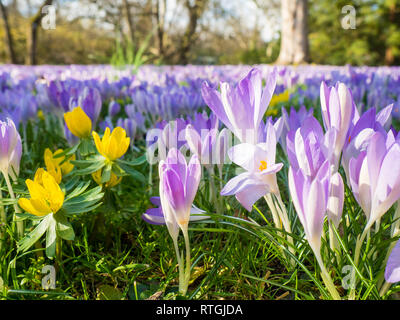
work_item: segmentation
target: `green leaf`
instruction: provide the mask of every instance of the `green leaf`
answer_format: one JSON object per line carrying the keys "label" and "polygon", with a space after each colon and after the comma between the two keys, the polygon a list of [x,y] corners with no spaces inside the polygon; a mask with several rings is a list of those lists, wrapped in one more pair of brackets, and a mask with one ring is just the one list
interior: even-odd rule
{"label": "green leaf", "polygon": [[71,215],[76,214],[80,214],[92,211],[103,204],[102,202],[99,202],[94,205],[90,206],[80,207],[79,206],[71,208],[71,209],[67,214]]}
{"label": "green leaf", "polygon": [[[80,180],[79,177],[75,176],[71,176],[64,185],[66,190],[67,191],[68,191],[75,187],[76,185],[79,181]],[[69,176],[72,172],[71,173],[67,175]]]}
{"label": "green leaf", "polygon": [[37,242],[46,231],[52,219],[51,215],[50,214],[46,216],[45,216],[41,222],[40,222],[36,228],[25,237],[18,242],[18,251],[20,251],[24,252],[30,248],[33,244]]}
{"label": "green leaf", "polygon": [[113,272],[119,271],[123,270],[122,271],[134,269],[140,269],[147,268],[150,266],[147,264],[141,264],[136,263],[132,264],[129,264],[120,266],[113,269]]}
{"label": "green leaf", "polygon": [[80,144],[79,145],[79,153],[80,151],[81,155],[86,156],[88,155],[96,152],[96,148],[95,147],[90,139],[82,139]]}
{"label": "green leaf", "polygon": [[102,204],[98,202],[103,198],[104,193],[101,192],[102,188],[98,186],[78,196],[69,199],[64,202],[63,207],[66,214],[70,215],[74,214],[78,214],[90,211],[96,208]]}
{"label": "green leaf", "polygon": [[102,160],[97,160],[90,163],[89,163],[90,165],[84,168],[76,170],[75,173],[77,175],[86,175],[90,174],[99,170],[105,166],[105,162],[104,159],[100,159]]}
{"label": "green leaf", "polygon": [[143,164],[145,161],[146,163],[146,155],[142,155],[141,157],[131,160],[131,161],[117,160],[117,163],[121,163],[130,166],[135,166]]}
{"label": "green leaf", "polygon": [[46,253],[47,257],[52,258],[55,256],[56,250],[56,237],[57,239],[56,230],[56,221],[52,216],[51,218],[47,229],[46,238]]}
{"label": "green leaf", "polygon": [[101,184],[103,184],[109,181],[110,181],[111,177],[111,171],[112,167],[109,163],[103,170],[102,172],[101,179]]}
{"label": "green leaf", "polygon": [[88,188],[91,182],[89,181],[87,182],[82,182],[66,197],[65,201],[68,201],[66,200],[71,199],[80,195]]}
{"label": "green leaf", "polygon": [[[80,142],[74,146],[70,148],[68,148],[61,152],[55,155],[53,155],[53,158],[58,158],[71,155],[75,153],[80,145]],[[66,157],[67,159],[70,157]]]}
{"label": "green leaf", "polygon": [[140,181],[141,183],[145,184],[147,183],[146,179],[143,174],[136,170],[128,166],[121,163],[119,165],[124,171],[135,179]]}
{"label": "green leaf", "polygon": [[64,214],[60,211],[54,216],[54,217],[56,221],[56,231],[58,236],[65,240],[74,240],[75,236],[75,234],[72,226],[68,221]]}
{"label": "green leaf", "polygon": [[3,206],[14,205],[18,203],[18,199],[11,199],[5,198],[1,198],[0,201],[0,205]]}
{"label": "green leaf", "polygon": [[102,300],[120,300],[123,298],[123,294],[117,289],[111,286],[107,285],[102,285],[98,288],[99,290],[99,299]]}

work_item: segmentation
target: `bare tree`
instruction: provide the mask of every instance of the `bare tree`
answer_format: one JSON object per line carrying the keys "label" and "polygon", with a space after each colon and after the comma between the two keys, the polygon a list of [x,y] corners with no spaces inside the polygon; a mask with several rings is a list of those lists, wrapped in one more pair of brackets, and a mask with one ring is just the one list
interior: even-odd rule
{"label": "bare tree", "polygon": [[191,46],[195,40],[196,30],[198,22],[205,10],[208,4],[208,0],[195,0],[193,5],[190,0],[185,0],[185,5],[188,10],[189,14],[189,22],[187,26],[186,30],[181,40],[181,44],[179,50],[179,63],[183,64],[187,64],[189,61],[189,55]]}
{"label": "bare tree", "polygon": [[3,4],[1,0],[0,1],[0,9],[4,27],[5,31],[5,35],[8,53],[10,61],[10,62],[14,64],[17,63],[15,53],[14,51],[13,40],[12,36],[8,19],[7,9]]}
{"label": "bare tree", "polygon": [[158,48],[158,53],[160,57],[164,58],[165,54],[164,40],[165,34],[165,24],[166,4],[166,0],[157,0],[156,3],[155,13],[156,17],[157,26]]}
{"label": "bare tree", "polygon": [[27,38],[27,50],[28,48],[27,64],[31,65],[35,65],[36,63],[36,59],[37,39],[38,29],[41,23],[43,15],[42,16],[42,11],[45,6],[51,5],[53,1],[51,0],[47,0],[43,2],[43,3],[40,7],[37,12],[30,20],[30,27]]}
{"label": "bare tree", "polygon": [[309,49],[307,23],[307,0],[281,0],[281,17],[282,21],[280,53],[278,58],[277,63],[282,64],[294,64],[305,63],[309,61]]}
{"label": "bare tree", "polygon": [[129,30],[130,35],[130,39],[133,45],[135,42],[135,32],[133,22],[133,18],[131,12],[131,6],[128,0],[123,0],[124,4]]}

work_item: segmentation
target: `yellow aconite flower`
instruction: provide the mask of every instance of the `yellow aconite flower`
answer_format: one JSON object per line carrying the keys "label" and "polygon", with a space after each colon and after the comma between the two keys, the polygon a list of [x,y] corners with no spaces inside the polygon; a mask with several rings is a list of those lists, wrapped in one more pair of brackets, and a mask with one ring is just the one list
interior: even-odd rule
{"label": "yellow aconite flower", "polygon": [[45,120],[44,114],[42,110],[39,110],[37,113],[37,117],[41,120]]}
{"label": "yellow aconite flower", "polygon": [[[111,188],[117,185],[121,182],[122,178],[122,175],[121,177],[117,177],[113,172],[111,172],[111,176],[109,181],[105,183],[105,187],[107,188]],[[92,176],[95,181],[98,185],[102,186],[101,179],[102,173],[102,169],[101,169],[97,171],[93,173],[92,172]]]}
{"label": "yellow aconite flower", "polygon": [[74,166],[74,165],[70,163],[70,160],[75,160],[75,155],[72,155],[68,160],[64,161],[65,157],[65,156],[55,158],[54,156],[58,154],[63,152],[63,150],[59,149],[52,153],[50,149],[46,148],[44,155],[44,159],[47,170],[55,179],[58,184],[61,182],[62,176],[67,174],[73,170]]}
{"label": "yellow aconite flower", "polygon": [[64,201],[64,194],[63,192],[52,175],[41,168],[36,171],[34,181],[27,179],[26,184],[30,193],[31,199],[21,198],[18,201],[19,206],[27,212],[37,216],[43,216],[52,213],[58,212],[62,206]]}
{"label": "yellow aconite flower", "polygon": [[99,136],[95,131],[92,132],[95,143],[97,149],[100,154],[104,156],[107,160],[112,161],[119,158],[125,154],[129,146],[130,142],[130,138],[126,136],[126,131],[120,127],[116,127],[110,135],[110,128],[107,127],[104,134],[101,140]]}
{"label": "yellow aconite flower", "polygon": [[289,101],[290,95],[288,90],[286,90],[280,94],[276,95],[273,95],[273,96],[269,104],[270,107],[272,107],[278,104],[278,103],[285,102]]}
{"label": "yellow aconite flower", "polygon": [[90,136],[90,133],[92,128],[92,124],[91,120],[86,114],[80,107],[76,107],[71,111],[64,114],[64,119],[68,128],[71,132],[74,135],[80,138],[86,138]]}

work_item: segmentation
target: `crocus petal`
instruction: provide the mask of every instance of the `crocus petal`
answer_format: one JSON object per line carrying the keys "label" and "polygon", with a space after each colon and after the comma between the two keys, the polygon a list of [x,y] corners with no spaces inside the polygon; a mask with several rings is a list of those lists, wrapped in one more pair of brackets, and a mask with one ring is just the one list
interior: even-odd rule
{"label": "crocus petal", "polygon": [[242,143],[232,147],[228,152],[228,156],[232,161],[246,170],[252,172],[258,171],[260,165],[260,161],[268,161],[268,153],[264,149],[257,146],[253,144],[247,143]]}
{"label": "crocus petal", "polygon": [[344,200],[344,186],[342,178],[340,174],[337,171],[331,178],[330,182],[331,182],[329,197],[328,202],[327,215],[330,220],[335,225],[336,229],[339,225],[342,215]]}
{"label": "crocus petal", "polygon": [[182,215],[185,209],[185,192],[183,183],[178,174],[172,169],[167,169],[164,173],[164,191],[168,201],[175,212],[178,215],[177,220],[178,221],[185,218]]}
{"label": "crocus petal", "polygon": [[213,88],[206,82],[204,82],[202,86],[202,91],[201,89],[203,99],[210,108],[225,125],[232,131],[234,131],[234,128],[227,116],[223,105],[221,101],[221,97],[220,93]]}
{"label": "crocus petal", "polygon": [[307,237],[310,244],[314,250],[318,250],[320,247],[324,218],[327,205],[326,200],[326,196],[321,183],[318,179],[314,179],[311,184],[307,199],[306,208],[307,220],[307,227],[308,233]]}
{"label": "crocus petal", "polygon": [[142,219],[146,221],[148,223],[156,225],[161,225],[165,224],[165,219],[163,213],[160,208],[150,208],[152,209],[148,209],[143,215],[142,213]]}
{"label": "crocus petal", "polygon": [[381,110],[376,116],[376,121],[381,124],[382,127],[385,127],[387,123],[387,122],[390,118],[391,114],[392,114],[393,104],[390,104]]}
{"label": "crocus petal", "polygon": [[385,280],[389,283],[395,283],[400,281],[400,240],[399,240],[393,249],[390,255],[386,266],[385,273]]}
{"label": "crocus petal", "polygon": [[269,192],[268,188],[264,185],[260,185],[246,184],[246,186],[241,188],[239,192],[236,193],[236,198],[241,204],[244,208],[250,212],[254,203],[263,196],[267,194]]}
{"label": "crocus petal", "polygon": [[257,115],[255,125],[258,125],[260,122],[267,109],[272,97],[276,87],[277,77],[277,71],[274,69],[268,76],[265,87],[262,93],[261,102],[257,105],[259,110],[255,109],[255,114]]}
{"label": "crocus petal", "polygon": [[220,194],[224,196],[229,195],[233,195],[249,187],[250,186],[256,185],[261,186],[259,185],[264,185],[264,182],[256,177],[255,175],[249,172],[245,172],[243,173],[238,175],[227,182],[223,189],[222,189]]}
{"label": "crocus petal", "polygon": [[188,165],[187,170],[187,175],[185,185],[185,192],[186,204],[189,208],[190,207],[194,200],[195,196],[197,192],[201,177],[201,166],[198,158],[195,154],[191,159]]}

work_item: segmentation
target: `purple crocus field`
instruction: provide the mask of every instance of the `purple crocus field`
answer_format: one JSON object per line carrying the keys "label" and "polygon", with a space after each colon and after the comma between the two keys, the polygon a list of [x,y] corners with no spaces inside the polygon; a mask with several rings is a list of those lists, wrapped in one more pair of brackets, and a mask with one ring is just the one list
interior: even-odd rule
{"label": "purple crocus field", "polygon": [[[5,299],[261,299],[351,299],[399,299],[400,285],[400,133],[400,67],[369,67],[301,65],[297,66],[248,65],[200,66],[160,66],[144,65],[134,72],[129,67],[119,68],[107,65],[33,66],[0,65],[0,169],[1,173],[0,226],[0,294]],[[46,283],[42,281],[44,273],[51,269]]]}

